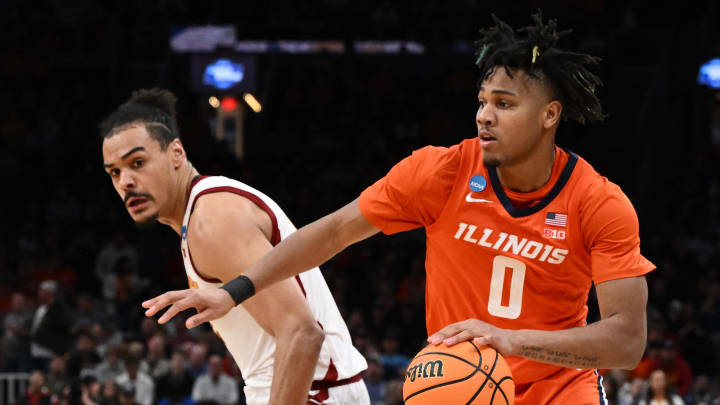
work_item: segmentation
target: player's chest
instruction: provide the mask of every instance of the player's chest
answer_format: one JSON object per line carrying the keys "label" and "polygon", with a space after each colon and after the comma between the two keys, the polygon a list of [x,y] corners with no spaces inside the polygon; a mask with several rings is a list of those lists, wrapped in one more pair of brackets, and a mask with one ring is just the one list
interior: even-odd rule
{"label": "player's chest", "polygon": [[483,176],[471,176],[468,189],[455,190],[438,221],[428,230],[434,239],[446,247],[459,250],[468,255],[495,255],[500,254],[521,258],[539,263],[560,264],[571,254],[584,252],[577,215],[573,211],[571,202],[563,198],[555,198],[534,206],[517,209],[508,206],[510,202],[497,195],[489,185],[485,184]]}

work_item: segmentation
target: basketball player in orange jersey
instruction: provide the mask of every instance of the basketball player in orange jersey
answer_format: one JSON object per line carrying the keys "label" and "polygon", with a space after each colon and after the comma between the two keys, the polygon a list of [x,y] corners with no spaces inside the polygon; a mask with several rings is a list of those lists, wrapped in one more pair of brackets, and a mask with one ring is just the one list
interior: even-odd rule
{"label": "basketball player in orange jersey", "polygon": [[[322,263],[349,245],[379,232],[390,234],[423,226],[426,231],[426,321],[430,344],[451,344],[470,339],[493,346],[506,357],[514,375],[517,405],[606,404],[597,368],[634,368],[643,353],[646,336],[647,285],[644,275],[655,267],[640,254],[639,226],[634,208],[619,187],[597,173],[589,163],[573,153],[555,145],[557,127],[564,118],[582,123],[604,118],[594,90],[602,83],[585,66],[599,61],[594,57],[565,51],[557,47],[556,21],[543,22],[538,12],[533,25],[517,32],[496,18],[494,27],[482,31],[476,60],[481,74],[476,119],[478,136],[451,147],[424,147],[397,164],[390,172],[345,207],[299,230],[223,289],[166,293],[143,304],[151,315],[171,304],[159,321],[164,322],[185,308],[196,307],[200,312],[187,320],[189,326],[213,319],[272,283]],[[588,292],[594,283],[602,320],[586,326]]]}
{"label": "basketball player in orange jersey", "polygon": [[[139,90],[101,124],[104,166],[132,218],[138,222],[158,221],[171,227],[181,238],[180,245],[189,284],[195,289],[214,289],[239,275],[283,239],[295,231],[295,227],[275,202],[259,191],[238,181],[218,176],[201,176],[188,160],[179,136],[175,115],[175,96],[167,90]],[[313,268],[296,276],[281,281],[212,322],[213,329],[222,339],[243,373],[247,405],[285,404],[311,404],[370,405],[369,397],[360,374],[367,366],[364,358],[353,346],[346,326],[319,269]]]}

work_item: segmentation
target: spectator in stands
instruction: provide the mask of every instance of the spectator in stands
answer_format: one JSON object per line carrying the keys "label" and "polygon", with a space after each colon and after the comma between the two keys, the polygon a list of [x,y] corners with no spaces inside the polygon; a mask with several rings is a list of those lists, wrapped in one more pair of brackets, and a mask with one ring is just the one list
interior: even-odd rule
{"label": "spectator in stands", "polygon": [[137,394],[135,388],[131,385],[119,385],[118,394],[118,401],[119,405],[145,405],[137,400]]}
{"label": "spectator in stands", "polygon": [[670,339],[666,339],[660,354],[661,362],[658,367],[664,371],[669,384],[676,388],[680,395],[683,396],[687,394],[692,386],[692,372],[688,363],[680,353],[674,341]]}
{"label": "spectator in stands", "polygon": [[58,296],[58,283],[52,279],[41,282],[38,291],[38,299],[39,305],[34,314],[31,331],[31,354],[34,366],[41,370],[46,370],[53,357],[64,355],[70,347],[70,341],[67,332],[71,322],[68,311],[64,303]]}
{"label": "spectator in stands", "polygon": [[25,394],[16,401],[14,405],[50,405],[50,396],[47,388],[45,385],[45,380],[43,372],[39,370],[34,370],[30,376],[28,388]]}
{"label": "spectator in stands", "polygon": [[122,343],[122,334],[114,328],[112,324],[101,322],[95,322],[90,327],[90,334],[96,345],[96,351],[103,357],[110,346]]}
{"label": "spectator in stands", "polygon": [[634,378],[629,383],[622,386],[620,388],[617,400],[618,400],[617,405],[637,405],[641,398],[646,395],[648,389],[648,385],[647,381],[641,378]]}
{"label": "spectator in stands", "polygon": [[387,392],[387,381],[383,380],[382,375],[382,368],[379,359],[374,356],[370,357],[366,357],[368,365],[368,367],[364,374],[364,379],[370,398],[372,405],[385,405],[385,400]]}
{"label": "spectator in stands", "polygon": [[70,378],[67,372],[66,361],[65,356],[58,356],[53,359],[50,364],[48,373],[46,377],[46,385],[48,388],[51,395],[61,396],[65,388],[70,385]]}
{"label": "spectator in stands", "polygon": [[398,352],[398,341],[395,333],[389,333],[382,341],[382,353],[380,357],[380,361],[383,369],[383,374],[385,378],[392,379],[404,374],[405,371],[411,359],[406,355]]}
{"label": "spectator in stands", "polygon": [[148,343],[151,338],[159,332],[160,332],[160,328],[156,320],[152,318],[144,317],[140,322],[140,327],[141,337],[144,342]]}
{"label": "spectator in stands", "polygon": [[650,378],[649,389],[647,393],[638,403],[638,405],[684,405],[682,398],[678,395],[675,392],[668,383],[665,372],[659,368],[651,373]]}
{"label": "spectator in stands", "polygon": [[76,299],[75,310],[72,316],[72,325],[70,329],[70,334],[90,333],[91,327],[96,323],[102,321],[105,316],[101,309],[101,306],[93,297],[86,293],[80,293]]}
{"label": "spectator in stands", "polygon": [[720,403],[720,397],[716,393],[712,393],[710,389],[710,382],[708,376],[704,375],[701,375],[695,378],[693,386],[689,393],[686,395],[684,400],[686,405],[714,405]]}
{"label": "spectator in stands", "polygon": [[218,355],[210,355],[208,369],[206,373],[197,378],[193,386],[192,395],[192,399],[197,403],[203,403],[221,405],[229,405],[236,404],[238,400],[237,384],[235,380],[222,372],[222,357]]}
{"label": "spectator in stands", "polygon": [[190,347],[188,370],[194,379],[206,373],[207,369],[207,355],[208,349],[206,344],[200,343],[195,343]]}
{"label": "spectator in stands", "polygon": [[9,313],[5,317],[3,322],[4,328],[4,332],[2,344],[3,362],[2,370],[9,372],[23,372],[31,370],[30,353],[30,329],[32,317],[32,313],[27,308],[25,296],[21,293],[13,293],[11,300],[11,308]]}
{"label": "spectator in stands", "polygon": [[95,343],[87,334],[83,333],[77,337],[73,351],[70,354],[67,363],[67,372],[71,377],[76,378],[80,376],[85,371],[90,370],[94,370],[101,361],[102,360],[95,350]]}
{"label": "spectator in stands", "polygon": [[385,405],[402,405],[404,404],[402,391],[403,387],[403,381],[399,379],[395,379],[388,381],[386,399]]}
{"label": "spectator in stands", "polygon": [[149,339],[148,344],[148,353],[146,360],[149,367],[149,373],[151,377],[157,381],[160,378],[170,372],[170,362],[166,357],[165,339],[163,334],[158,333]]}
{"label": "spectator in stands", "polygon": [[109,380],[102,383],[100,395],[99,405],[119,405],[119,396],[117,383],[113,380]]}
{"label": "spectator in stands", "polygon": [[[615,369],[613,370],[609,370],[603,377],[603,384],[606,388],[606,395],[611,405],[633,405],[634,401],[631,392],[632,384],[628,379],[630,373],[626,370]],[[614,393],[609,392],[608,387],[604,384],[610,384],[610,390],[614,390]]]}
{"label": "spectator in stands", "polygon": [[153,379],[147,374],[139,370],[140,359],[135,356],[128,356],[125,360],[125,365],[126,371],[118,377],[116,381],[120,390],[120,402],[123,403],[123,388],[129,388],[133,390],[135,401],[141,405],[151,405],[153,402],[155,385]]}
{"label": "spectator in stands", "polygon": [[136,307],[139,302],[139,297],[143,290],[148,285],[148,280],[144,278],[139,278],[133,267],[130,259],[126,257],[122,257],[116,262],[113,275],[114,275],[112,286],[114,287],[114,294],[111,307],[114,314],[115,321],[122,329],[127,330],[134,329],[141,319],[141,313],[135,310]]}
{"label": "spectator in stands", "polygon": [[157,384],[157,397],[160,402],[169,405],[173,405],[182,402],[191,396],[194,379],[185,367],[185,355],[180,351],[175,351],[171,357],[170,364],[170,372],[166,375],[158,379]]}
{"label": "spectator in stands", "polygon": [[80,398],[82,405],[99,405],[100,397],[100,384],[97,380],[97,378],[91,375],[87,375],[81,379],[81,396]]}
{"label": "spectator in stands", "polygon": [[139,359],[138,370],[143,373],[150,375],[150,367],[145,357],[145,347],[143,343],[139,341],[131,341],[127,346],[127,355],[135,358]]}
{"label": "spectator in stands", "polygon": [[103,361],[95,367],[95,375],[101,382],[114,381],[122,374],[125,372],[125,367],[121,357],[124,353],[124,345],[120,344],[115,344],[117,345],[110,346],[107,351]]}
{"label": "spectator in stands", "polygon": [[102,291],[103,295],[106,299],[111,300],[115,298],[117,278],[115,272],[116,267],[119,261],[124,259],[128,261],[128,265],[133,274],[138,268],[138,256],[137,251],[134,245],[128,243],[126,234],[122,231],[118,231],[110,240],[106,245],[101,248],[97,256],[95,267],[95,273],[102,285]]}
{"label": "spectator in stands", "polygon": [[655,368],[656,364],[660,363],[660,354],[664,340],[664,332],[661,328],[655,327],[649,327],[648,329],[647,342],[644,356],[635,369],[630,371],[630,378],[640,378],[646,380],[649,378],[650,374]]}

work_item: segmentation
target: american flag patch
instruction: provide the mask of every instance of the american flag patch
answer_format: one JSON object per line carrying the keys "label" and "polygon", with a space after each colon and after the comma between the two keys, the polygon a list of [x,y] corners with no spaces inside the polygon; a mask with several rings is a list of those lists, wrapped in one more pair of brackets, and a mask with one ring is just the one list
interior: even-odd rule
{"label": "american flag patch", "polygon": [[563,214],[551,212],[547,212],[545,220],[545,224],[547,225],[559,227],[567,227],[567,214]]}

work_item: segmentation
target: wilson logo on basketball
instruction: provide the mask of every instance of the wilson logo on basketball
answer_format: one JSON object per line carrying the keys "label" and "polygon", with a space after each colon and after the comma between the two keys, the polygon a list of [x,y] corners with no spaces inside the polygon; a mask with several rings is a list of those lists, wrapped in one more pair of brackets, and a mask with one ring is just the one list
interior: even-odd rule
{"label": "wilson logo on basketball", "polygon": [[471,341],[465,341],[449,347],[445,345],[428,345],[415,356],[408,366],[403,387],[403,397],[405,405],[471,404],[476,405],[513,405],[514,401],[515,386],[509,367],[500,353],[489,346],[479,346]]}
{"label": "wilson logo on basketball", "polygon": [[443,362],[440,360],[436,360],[434,361],[430,361],[426,363],[419,363],[409,368],[406,373],[406,378],[413,382],[418,378],[422,378],[443,377]]}

